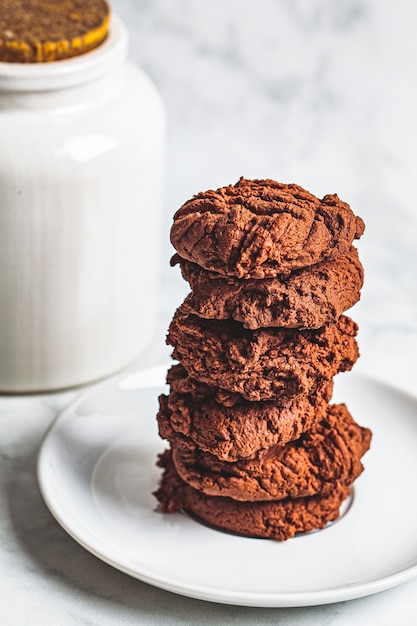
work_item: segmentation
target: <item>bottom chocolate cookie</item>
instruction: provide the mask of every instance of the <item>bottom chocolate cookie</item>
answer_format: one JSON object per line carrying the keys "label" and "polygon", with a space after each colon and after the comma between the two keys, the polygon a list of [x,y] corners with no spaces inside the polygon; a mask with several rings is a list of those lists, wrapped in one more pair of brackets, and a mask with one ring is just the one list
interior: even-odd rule
{"label": "bottom chocolate cookie", "polygon": [[196,490],[180,479],[172,462],[171,451],[167,450],[160,456],[158,465],[165,469],[159,488],[154,494],[159,502],[162,513],[184,510],[194,515],[202,521],[219,529],[249,537],[268,538],[283,541],[293,537],[297,534],[305,533],[324,528],[328,522],[336,520],[340,515],[340,506],[350,493],[350,487],[337,485],[332,493],[325,495],[265,502],[240,502],[228,497],[208,496]]}

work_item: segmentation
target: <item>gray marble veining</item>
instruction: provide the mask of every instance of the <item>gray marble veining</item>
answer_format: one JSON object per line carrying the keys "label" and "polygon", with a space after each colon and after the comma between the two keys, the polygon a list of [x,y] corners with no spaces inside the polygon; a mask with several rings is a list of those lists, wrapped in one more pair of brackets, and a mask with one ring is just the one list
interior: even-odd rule
{"label": "gray marble veining", "polygon": [[[174,310],[187,291],[177,269],[169,268],[168,232],[174,210],[196,191],[234,182],[240,177],[271,177],[287,182],[296,182],[319,195],[336,192],[367,222],[367,230],[358,247],[367,273],[362,299],[351,314],[359,322],[362,357],[355,368],[396,384],[416,394],[415,357],[417,350],[417,209],[414,190],[417,164],[417,89],[415,24],[417,9],[412,0],[350,0],[309,2],[305,0],[213,0],[209,3],[186,0],[113,0],[113,8],[129,25],[131,57],[146,70],[161,89],[167,108],[169,129],[163,234],[164,244],[158,326],[152,349],[137,365],[153,364],[166,359],[165,331]],[[368,624],[408,626],[414,622],[417,609],[417,580],[386,592],[359,600],[322,607],[291,609],[253,609],[210,604],[156,590],[107,566],[76,544],[52,518],[40,495],[36,480],[36,456],[41,440],[56,415],[81,391],[22,397],[0,397],[0,622],[1,626],[58,624],[244,624],[335,625]]]}

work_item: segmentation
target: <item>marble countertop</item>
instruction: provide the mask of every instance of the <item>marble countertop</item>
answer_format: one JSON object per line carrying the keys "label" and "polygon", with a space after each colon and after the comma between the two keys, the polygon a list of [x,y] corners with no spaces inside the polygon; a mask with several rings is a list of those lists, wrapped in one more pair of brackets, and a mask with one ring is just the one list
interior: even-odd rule
{"label": "marble countertop", "polygon": [[[367,230],[358,247],[367,274],[362,299],[351,314],[360,325],[361,358],[354,371],[364,372],[416,395],[415,358],[417,351],[417,210],[413,189],[417,167],[417,90],[415,22],[417,7],[411,0],[355,0],[306,2],[302,0],[265,0],[250,2],[213,0],[209,3],[157,0],[112,0],[114,10],[126,21],[130,32],[130,57],[146,70],[160,88],[167,108],[169,126],[163,230],[163,251],[158,322],[151,349],[138,360],[137,367],[156,364],[168,358],[164,338],[170,318],[187,291],[178,271],[169,267],[168,232],[174,210],[195,192],[234,182],[240,177],[269,177],[286,182],[296,182],[320,196],[336,192],[366,221]],[[25,396],[0,396],[0,624],[7,626],[58,624],[72,625],[149,624],[236,624],[337,625],[364,624],[409,626],[417,614],[417,579],[370,597],[324,606],[287,609],[243,608],[203,602],[165,592],[128,577],[95,558],[70,538],[50,515],[39,493],[35,472],[36,456],[44,434],[59,412],[83,390],[73,390],[59,393]]]}

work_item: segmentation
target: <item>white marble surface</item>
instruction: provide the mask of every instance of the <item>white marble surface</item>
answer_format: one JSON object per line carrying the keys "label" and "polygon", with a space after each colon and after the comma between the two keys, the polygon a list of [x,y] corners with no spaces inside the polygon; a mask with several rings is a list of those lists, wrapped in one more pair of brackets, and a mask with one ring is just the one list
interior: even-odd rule
{"label": "white marble surface", "polygon": [[[238,0],[202,2],[188,0],[113,0],[114,10],[125,19],[131,34],[131,57],[149,73],[160,88],[167,106],[169,127],[165,204],[163,269],[161,274],[158,330],[147,353],[139,361],[137,366],[157,363],[168,356],[163,337],[171,316],[187,290],[177,270],[169,268],[168,233],[173,211],[194,192],[236,181],[240,177],[270,177],[287,182],[296,182],[318,195],[336,192],[367,222],[367,231],[360,243],[360,254],[366,269],[366,282],[361,303],[351,312],[360,325],[361,359],[355,367],[416,394],[417,312],[417,209],[414,196],[417,164],[417,89],[415,24],[417,7],[411,0],[316,0]],[[55,417],[81,390],[24,397],[0,397],[0,625],[19,625],[195,624],[376,625],[409,625],[417,622],[417,580],[367,598],[320,607],[289,609],[257,609],[223,606],[176,596],[138,582],[102,563],[70,539],[50,515],[39,494],[35,476],[35,459],[42,437]]]}

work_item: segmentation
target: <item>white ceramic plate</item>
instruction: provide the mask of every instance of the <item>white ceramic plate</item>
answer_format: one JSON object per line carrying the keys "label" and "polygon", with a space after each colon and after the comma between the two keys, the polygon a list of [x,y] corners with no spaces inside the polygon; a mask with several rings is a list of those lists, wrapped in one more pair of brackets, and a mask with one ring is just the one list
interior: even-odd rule
{"label": "white ceramic plate", "polygon": [[166,370],[165,366],[122,376],[94,387],[59,416],[46,436],[39,454],[38,477],[43,496],[50,510],[66,531],[83,546],[102,560],[136,578],[175,593],[211,601],[241,605],[269,607],[300,606],[330,603],[367,595],[392,587],[417,575],[417,502],[414,496],[417,473],[417,399],[370,379],[351,374],[337,376],[334,401],[345,401],[357,422],[373,429],[372,447],[364,458],[365,471],[356,482],[351,506],[340,520],[321,531],[297,537],[285,542],[239,537],[209,528],[182,513],[162,514],[156,511],[156,501],[151,494],[157,487],[160,471],[155,465],[156,455],[167,446],[158,436],[156,423],[157,397],[162,390]]}

